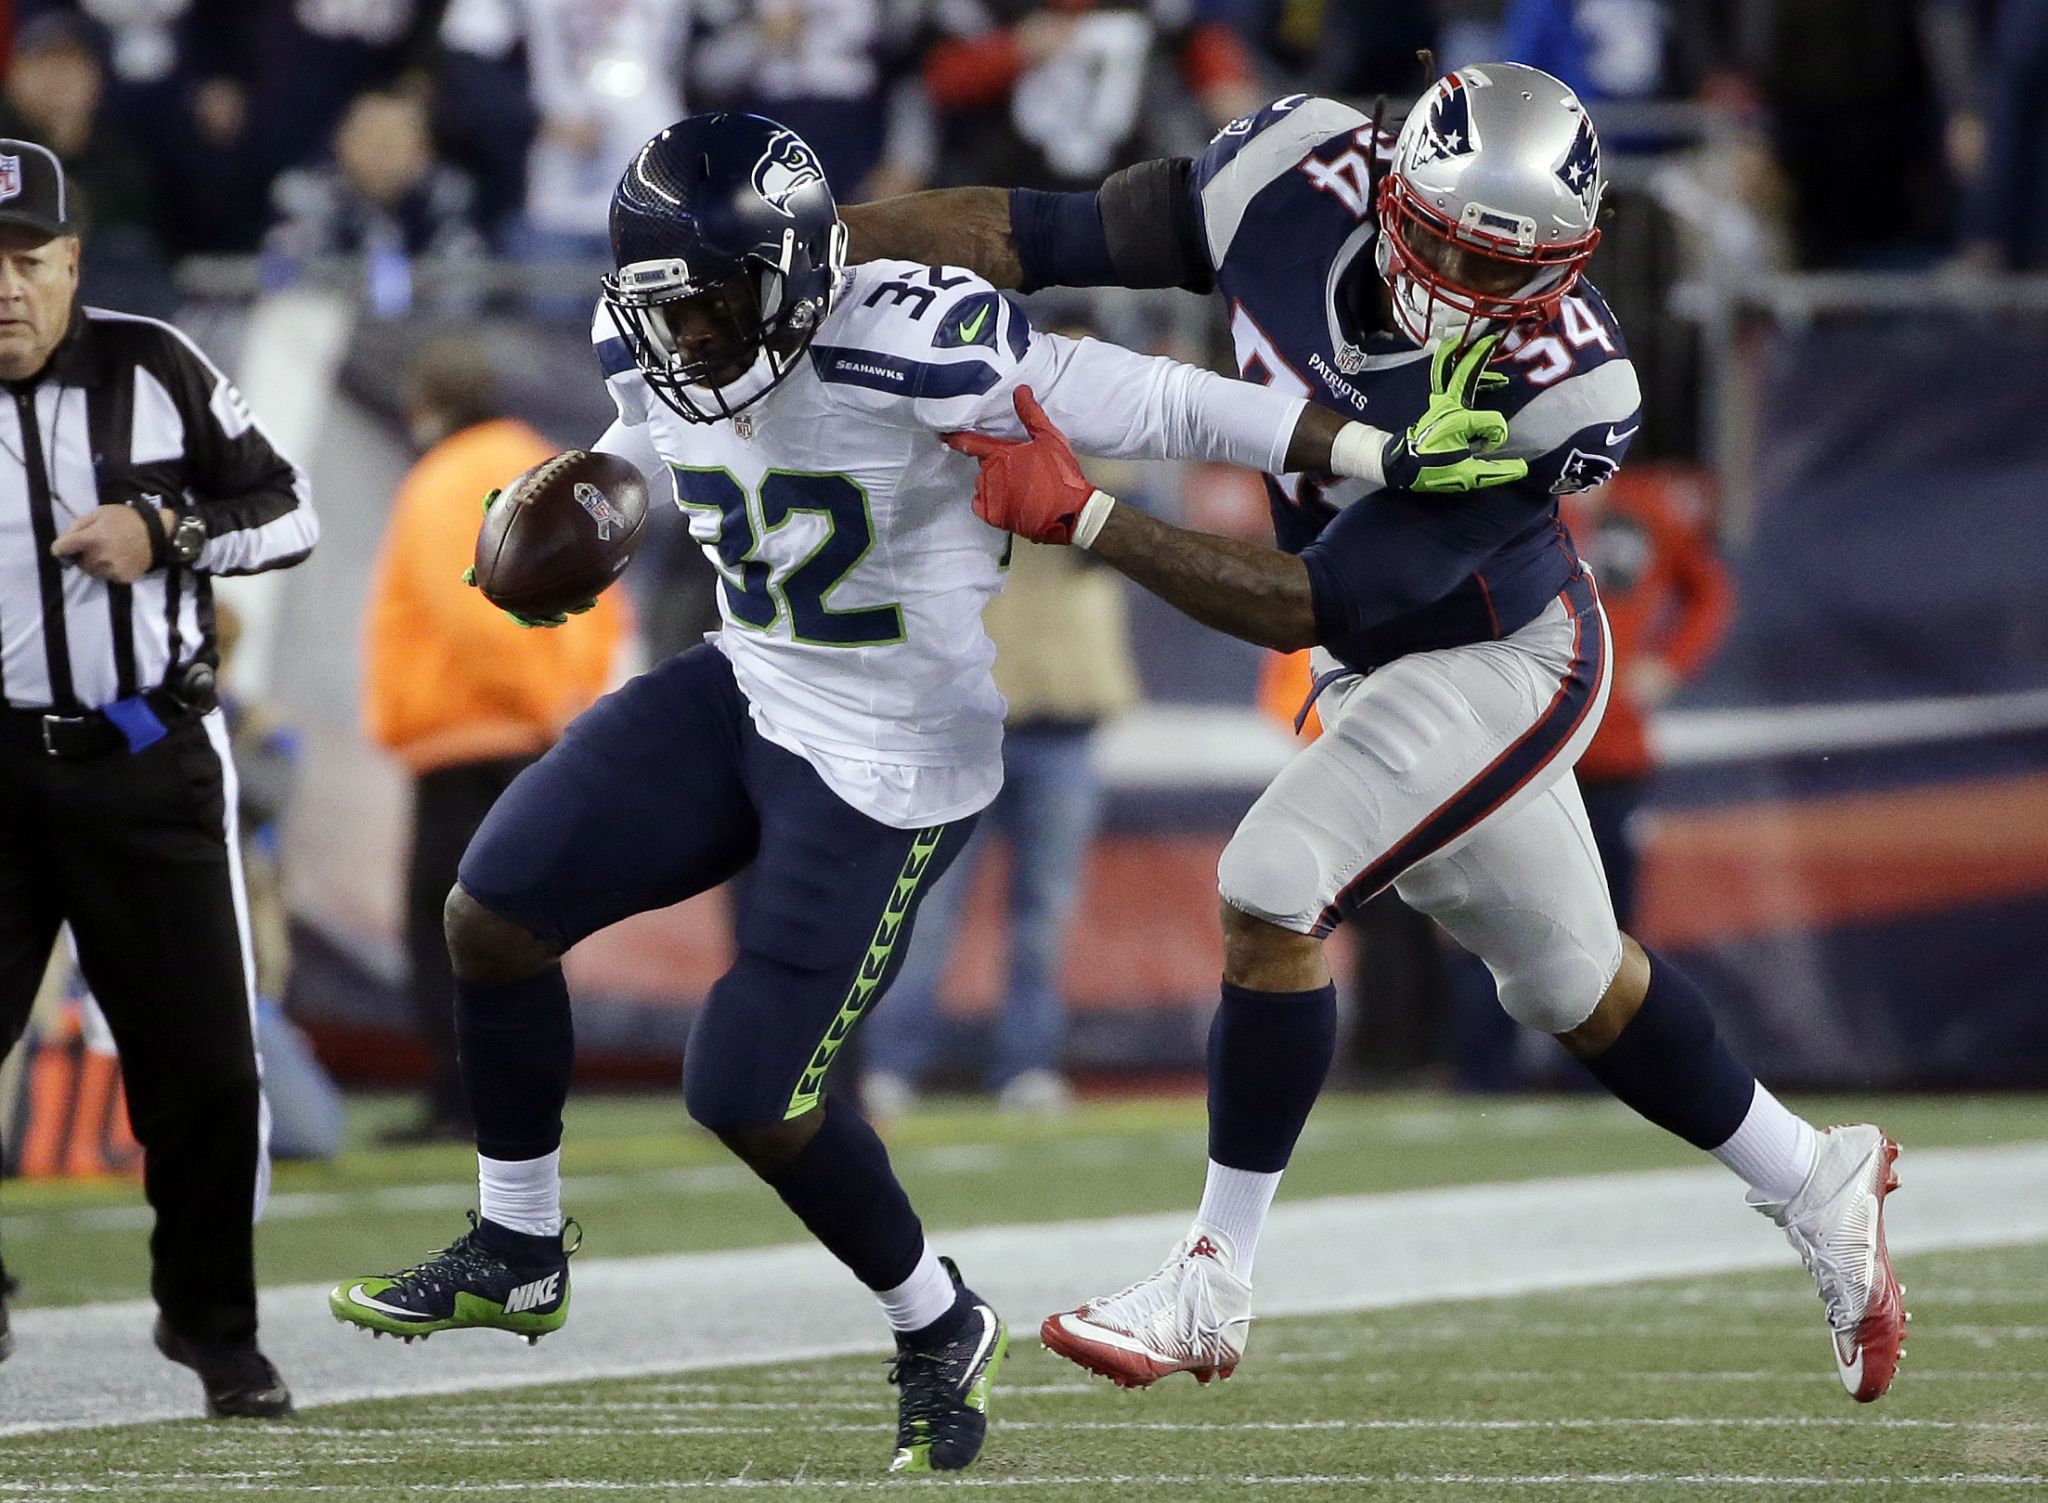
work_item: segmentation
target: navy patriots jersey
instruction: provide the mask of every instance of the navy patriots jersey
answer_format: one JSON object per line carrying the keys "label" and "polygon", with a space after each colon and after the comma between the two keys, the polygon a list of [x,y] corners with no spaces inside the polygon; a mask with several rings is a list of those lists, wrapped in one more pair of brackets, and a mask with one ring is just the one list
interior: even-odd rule
{"label": "navy patriots jersey", "polygon": [[[1460,497],[1429,497],[1295,475],[1266,478],[1278,543],[1307,560],[1316,589],[1319,634],[1339,660],[1364,671],[1408,653],[1503,637],[1533,619],[1581,568],[1555,496],[1597,485],[1616,472],[1640,420],[1640,393],[1618,326],[1598,292],[1582,280],[1551,321],[1508,330],[1493,367],[1509,381],[1478,401],[1510,418],[1510,438],[1500,455],[1528,460],[1527,480]],[[1188,243],[1198,245],[1223,296],[1241,375],[1307,397],[1390,432],[1403,431],[1424,411],[1429,395],[1429,353],[1380,325],[1373,188],[1393,133],[1375,139],[1367,117],[1332,100],[1294,94],[1224,128],[1188,173]]]}

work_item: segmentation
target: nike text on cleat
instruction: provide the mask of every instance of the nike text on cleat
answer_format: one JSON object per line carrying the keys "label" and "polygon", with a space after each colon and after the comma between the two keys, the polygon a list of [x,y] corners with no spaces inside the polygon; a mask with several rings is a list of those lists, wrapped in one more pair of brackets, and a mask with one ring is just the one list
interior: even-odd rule
{"label": "nike text on cleat", "polygon": [[1250,1323],[1250,1285],[1235,1275],[1233,1249],[1224,1234],[1197,1224],[1159,1271],[1117,1294],[1093,1300],[1078,1309],[1049,1317],[1041,1327],[1041,1340],[1048,1349],[1123,1387],[1144,1387],[1177,1372],[1191,1372],[1201,1384],[1231,1376],[1242,1359]]}
{"label": "nike text on cleat", "polygon": [[375,1335],[394,1335],[409,1341],[456,1328],[502,1329],[535,1341],[565,1324],[569,1305],[568,1259],[580,1244],[580,1228],[571,1220],[560,1239],[527,1238],[534,1256],[512,1259],[484,1240],[491,1236],[509,1241],[512,1235],[483,1225],[472,1211],[471,1230],[430,1259],[395,1273],[346,1281],[330,1293],[330,1310],[337,1319],[369,1330]]}
{"label": "nike text on cleat", "polygon": [[899,1386],[899,1424],[890,1472],[954,1471],[967,1467],[979,1454],[986,1436],[989,1393],[1007,1353],[1008,1333],[996,1311],[965,1288],[951,1259],[940,1259],[961,1295],[970,1302],[967,1319],[951,1337],[933,1348],[901,1347],[889,1370],[889,1381]]}
{"label": "nike text on cleat", "polygon": [[1833,1127],[1821,1132],[1814,1167],[1801,1190],[1786,1203],[1762,1201],[1752,1192],[1748,1202],[1779,1225],[1815,1280],[1825,1307],[1836,1368],[1847,1392],[1859,1402],[1872,1402],[1890,1389],[1901,1357],[1909,1316],[1887,1252],[1884,1224],[1884,1200],[1899,1183],[1894,1167],[1899,1145],[1868,1124]]}

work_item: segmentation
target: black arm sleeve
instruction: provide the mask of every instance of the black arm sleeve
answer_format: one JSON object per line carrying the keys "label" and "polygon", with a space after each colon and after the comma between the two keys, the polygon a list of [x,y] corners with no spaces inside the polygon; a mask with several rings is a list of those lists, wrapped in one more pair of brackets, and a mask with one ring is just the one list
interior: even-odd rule
{"label": "black arm sleeve", "polygon": [[1056,193],[1019,189],[1010,194],[1011,234],[1022,274],[1019,289],[1029,292],[1050,286],[1178,287],[1208,293],[1215,286],[1189,188],[1190,161],[1180,158],[1141,162],[1110,176],[1096,193]]}
{"label": "black arm sleeve", "polygon": [[1107,178],[1096,196],[1110,257],[1125,287],[1176,287],[1203,294],[1213,290],[1215,283],[1200,225],[1194,211],[1190,180],[1192,163],[1185,157],[1139,162]]}

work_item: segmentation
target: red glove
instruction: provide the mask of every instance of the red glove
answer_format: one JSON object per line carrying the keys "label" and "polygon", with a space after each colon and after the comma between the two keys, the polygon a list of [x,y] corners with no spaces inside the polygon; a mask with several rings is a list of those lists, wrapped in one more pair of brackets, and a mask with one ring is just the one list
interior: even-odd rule
{"label": "red glove", "polygon": [[955,450],[976,458],[981,464],[973,501],[975,512],[989,524],[1039,543],[1070,544],[1081,513],[1096,489],[1085,477],[1064,436],[1049,421],[1027,385],[1015,391],[1015,408],[1028,436],[1024,441],[1006,441],[966,432],[943,435],[942,441]]}

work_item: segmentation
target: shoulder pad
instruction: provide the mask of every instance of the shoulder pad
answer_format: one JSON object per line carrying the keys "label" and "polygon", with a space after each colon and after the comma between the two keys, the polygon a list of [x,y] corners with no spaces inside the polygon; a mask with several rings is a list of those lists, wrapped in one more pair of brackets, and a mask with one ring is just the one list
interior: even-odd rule
{"label": "shoulder pad", "polygon": [[960,268],[904,262],[876,262],[860,266],[819,336],[820,343],[856,347],[923,360],[944,361],[969,355],[1009,362],[1021,357],[1030,342],[1030,325],[1022,310],[979,276]]}
{"label": "shoulder pad", "polygon": [[1193,166],[1192,183],[1204,222],[1211,264],[1220,267],[1253,198],[1319,145],[1336,136],[1353,133],[1370,126],[1368,118],[1355,109],[1331,99],[1299,94],[1282,97],[1254,114],[1226,124]]}
{"label": "shoulder pad", "polygon": [[[1031,329],[1023,310],[979,277],[958,268],[934,267],[908,262],[876,262],[860,267],[809,352],[813,372],[829,387],[883,394],[881,398],[939,401],[981,395],[995,388],[1030,348]],[[859,397],[862,406],[873,407],[877,397]]]}

